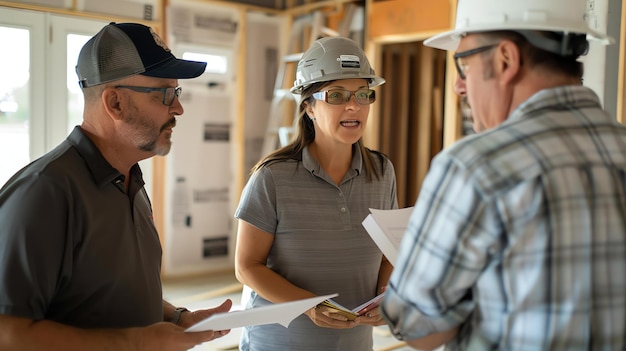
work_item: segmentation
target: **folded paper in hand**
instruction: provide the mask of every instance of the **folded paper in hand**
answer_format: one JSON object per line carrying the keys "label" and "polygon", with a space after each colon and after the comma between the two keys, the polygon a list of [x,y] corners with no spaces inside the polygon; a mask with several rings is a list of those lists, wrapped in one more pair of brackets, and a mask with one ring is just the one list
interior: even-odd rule
{"label": "folded paper in hand", "polygon": [[378,307],[380,302],[384,296],[384,292],[379,295],[368,301],[352,309],[349,309],[341,305],[330,298],[324,301],[319,304],[321,306],[325,306],[331,308],[335,310],[339,313],[345,316],[350,320],[354,320],[359,316],[363,315],[375,308]]}
{"label": "folded paper in hand", "polygon": [[413,206],[408,208],[385,210],[370,209],[371,214],[363,220],[362,224],[375,243],[391,264],[395,266],[401,241],[407,227],[411,213],[413,212]]}
{"label": "folded paper in hand", "polygon": [[193,325],[185,330],[187,332],[194,332],[210,330],[218,331],[247,326],[256,325],[278,323],[287,328],[292,320],[309,309],[319,304],[320,302],[330,298],[338,296],[338,294],[332,294],[299,300],[259,307],[245,310],[221,313],[217,313]]}

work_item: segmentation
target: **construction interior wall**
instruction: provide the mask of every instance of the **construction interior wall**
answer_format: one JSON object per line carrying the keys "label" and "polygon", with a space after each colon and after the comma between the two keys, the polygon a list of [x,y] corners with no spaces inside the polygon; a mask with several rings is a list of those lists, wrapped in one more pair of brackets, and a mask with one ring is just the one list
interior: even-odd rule
{"label": "construction interior wall", "polygon": [[417,197],[420,185],[429,167],[431,158],[443,148],[443,117],[445,74],[445,52],[423,46],[421,42],[408,42],[410,43],[388,44],[383,46],[382,53],[381,75],[388,81],[381,88],[379,123],[379,150],[388,155],[394,164],[397,179],[399,207],[413,206]]}
{"label": "construction interior wall", "polygon": [[168,8],[170,23],[168,30],[170,47],[177,56],[189,59],[186,55],[202,55],[208,63],[205,73],[194,79],[178,81],[184,92],[180,98],[185,110],[178,122],[172,138],[173,146],[166,159],[164,199],[164,239],[163,274],[167,276],[196,274],[232,268],[234,249],[234,234],[232,210],[236,192],[233,182],[235,169],[234,155],[235,101],[236,54],[239,37],[239,15],[234,9],[184,5],[173,5]]}
{"label": "construction interior wall", "polygon": [[281,52],[280,42],[279,38],[283,35],[287,17],[281,16],[271,16],[256,12],[247,14],[246,39],[246,56],[251,58],[245,61],[246,69],[246,76],[245,93],[242,97],[245,111],[244,118],[245,122],[244,129],[245,142],[244,151],[244,169],[247,178],[247,173],[262,156],[262,148],[270,115],[270,107],[274,92],[274,82],[279,68]]}

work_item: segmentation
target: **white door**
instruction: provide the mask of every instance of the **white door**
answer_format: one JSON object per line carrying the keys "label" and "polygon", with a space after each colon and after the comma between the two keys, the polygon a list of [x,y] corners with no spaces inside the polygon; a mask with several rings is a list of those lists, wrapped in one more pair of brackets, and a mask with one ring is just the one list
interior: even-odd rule
{"label": "white door", "polygon": [[65,139],[71,130],[82,121],[83,99],[75,69],[78,55],[82,46],[108,22],[92,20],[63,16],[51,15],[49,19],[51,32],[49,36],[48,46],[50,54],[47,67],[47,90],[50,94],[46,104],[47,130],[46,149],[49,150]]}
{"label": "white door", "polygon": [[4,184],[11,175],[31,161],[50,150],[65,138],[74,125],[79,124],[82,117],[82,95],[78,89],[77,77],[74,69],[78,53],[84,43],[108,22],[74,18],[33,11],[11,9],[3,7],[0,10],[0,51],[7,54],[0,55],[0,126],[0,185]]}
{"label": "white door", "polygon": [[0,89],[0,165],[0,184],[4,184],[11,175],[28,163],[30,159],[42,154],[45,149],[44,144],[44,85],[45,81],[44,72],[45,36],[44,15],[40,13],[6,9],[0,10],[0,53]]}

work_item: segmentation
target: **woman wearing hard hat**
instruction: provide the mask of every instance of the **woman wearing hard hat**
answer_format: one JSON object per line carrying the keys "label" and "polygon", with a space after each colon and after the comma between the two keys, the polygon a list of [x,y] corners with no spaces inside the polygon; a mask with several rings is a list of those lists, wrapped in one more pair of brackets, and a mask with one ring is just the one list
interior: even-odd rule
{"label": "woman wearing hard hat", "polygon": [[584,20],[586,0],[459,0],[455,29],[425,40],[425,45],[455,51],[454,57],[458,72],[455,88],[458,94],[468,97],[477,134],[462,139],[436,156],[424,181],[383,301],[382,311],[394,334],[416,348],[430,349],[445,343],[447,350],[626,350],[626,128],[604,111],[596,94],[581,84],[583,65],[577,59],[587,51],[589,39],[609,43],[610,38],[589,28]]}
{"label": "woman wearing hard hat", "polygon": [[[244,190],[235,216],[239,219],[236,254],[236,273],[239,280],[252,289],[247,308],[329,294],[338,293],[335,302],[353,309],[383,291],[392,268],[364,229],[361,223],[369,213],[369,208],[384,209],[397,208],[395,172],[387,156],[365,148],[361,139],[366,126],[370,106],[376,98],[374,87],[384,83],[383,79],[375,75],[363,51],[350,39],[339,37],[328,37],[317,40],[304,54],[297,67],[297,76],[292,92],[301,95],[299,124],[295,141],[264,158],[254,167],[252,175]],[[245,351],[310,350],[372,351],[372,326],[384,324],[378,308],[353,320],[327,307],[317,307],[308,311],[291,322],[288,329],[276,324],[244,328],[240,348]]]}

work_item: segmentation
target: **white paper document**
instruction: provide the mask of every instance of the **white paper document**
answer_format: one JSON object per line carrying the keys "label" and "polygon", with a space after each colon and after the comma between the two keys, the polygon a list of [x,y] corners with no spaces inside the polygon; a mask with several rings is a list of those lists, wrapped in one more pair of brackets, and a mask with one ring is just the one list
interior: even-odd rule
{"label": "white paper document", "polygon": [[278,323],[287,328],[292,320],[309,309],[317,305],[327,299],[338,296],[338,294],[331,294],[322,296],[259,307],[251,309],[215,314],[205,319],[186,329],[186,332],[194,332],[210,330],[226,330],[245,326],[267,324]]}
{"label": "white paper document", "polygon": [[370,209],[371,214],[363,220],[362,224],[375,243],[391,264],[395,266],[402,238],[408,225],[409,219],[413,211],[413,207],[409,207],[400,209],[386,210]]}

